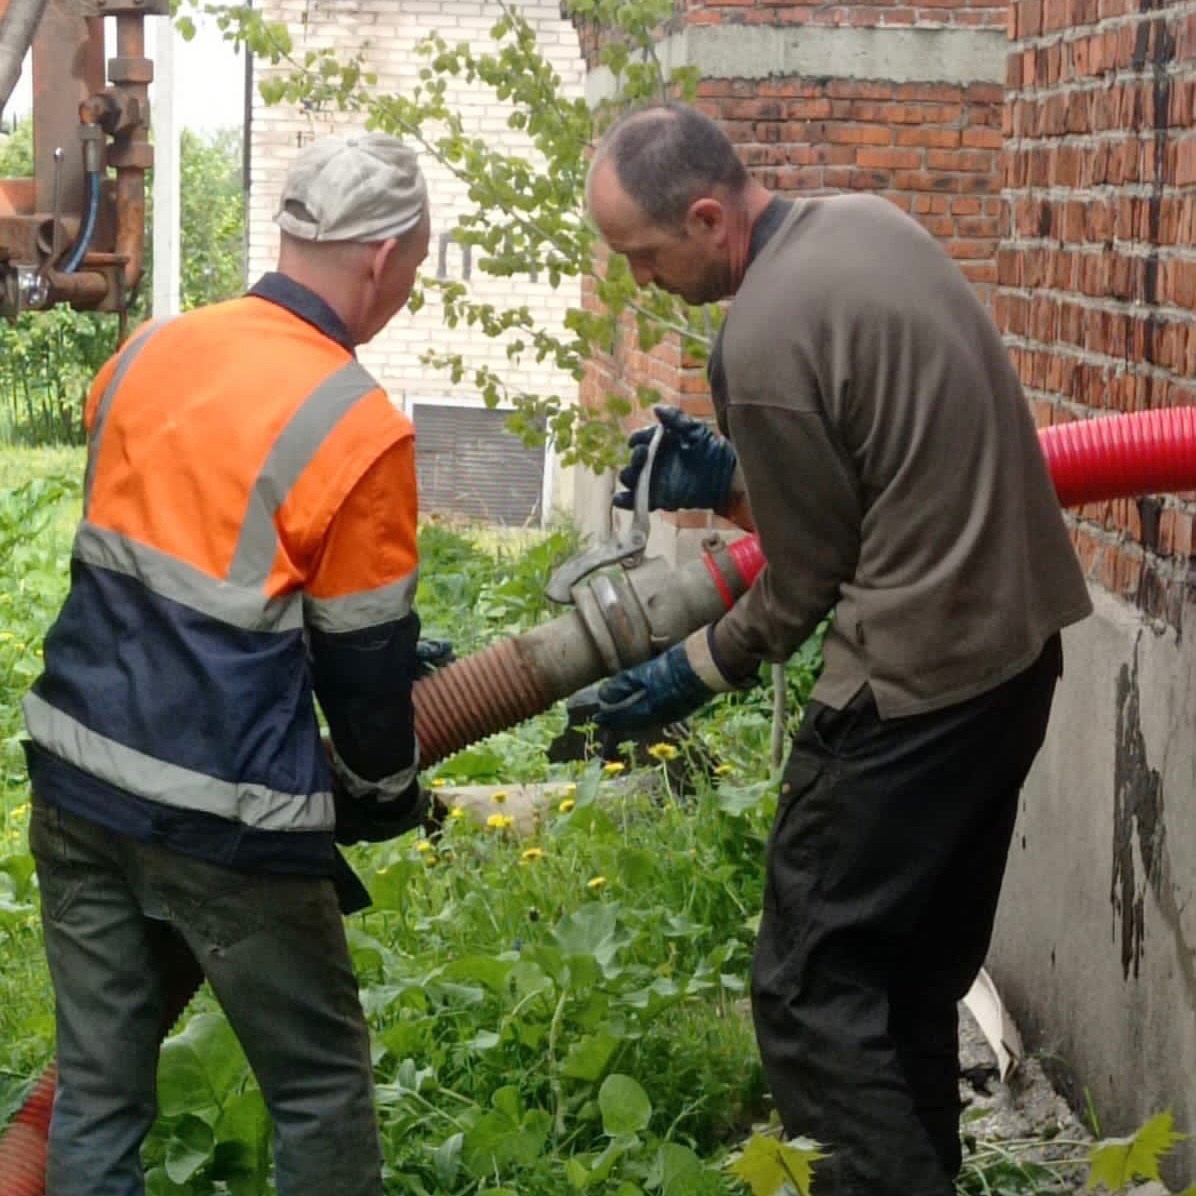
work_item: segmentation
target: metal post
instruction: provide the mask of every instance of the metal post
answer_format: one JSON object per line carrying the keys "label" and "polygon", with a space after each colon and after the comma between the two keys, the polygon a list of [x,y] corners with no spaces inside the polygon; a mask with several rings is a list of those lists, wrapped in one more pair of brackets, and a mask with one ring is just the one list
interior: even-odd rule
{"label": "metal post", "polygon": [[167,19],[156,24],[156,65],[152,111],[155,151],[153,191],[153,281],[152,314],[156,320],[177,314],[180,308],[181,262],[180,224],[180,132],[177,121],[175,54],[177,34],[172,23]]}

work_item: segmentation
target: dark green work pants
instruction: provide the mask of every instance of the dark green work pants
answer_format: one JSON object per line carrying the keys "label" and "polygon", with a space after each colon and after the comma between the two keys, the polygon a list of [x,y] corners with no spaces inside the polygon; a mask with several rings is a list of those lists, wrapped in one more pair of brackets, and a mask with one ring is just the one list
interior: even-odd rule
{"label": "dark green work pants", "polygon": [[122,837],[34,798],[29,836],[39,879],[46,950],[56,995],[58,1086],[51,1126],[46,1196],[140,1196],[145,1191],[139,1150],[155,1116],[158,1045],[169,1000],[167,971],[201,968],[245,1050],[273,1119],[275,1174],[279,1196],[382,1196],[381,1164],[367,1032],[333,883],[325,879],[252,874],[218,867]]}
{"label": "dark green work pants", "polygon": [[814,1196],[952,1196],[960,1163],[957,1006],[981,967],[987,952],[1021,787],[1043,740],[1063,655],[1056,635],[1032,667],[989,692],[954,707],[911,717],[881,720],[867,688],[841,712],[812,701],[791,748],[769,848],[766,893],[753,970],[753,1007],[758,1040],[773,1099],[788,1135],[815,1138],[832,1153],[815,1167]]}

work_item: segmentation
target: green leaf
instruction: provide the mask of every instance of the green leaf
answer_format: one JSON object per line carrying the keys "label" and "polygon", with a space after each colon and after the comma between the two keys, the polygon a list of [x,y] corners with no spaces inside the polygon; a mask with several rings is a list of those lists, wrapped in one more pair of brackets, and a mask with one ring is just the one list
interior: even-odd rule
{"label": "green leaf", "polygon": [[186,1115],[175,1128],[167,1144],[165,1163],[166,1172],[173,1183],[186,1184],[212,1157],[215,1143],[215,1138],[211,1127],[197,1117]]}
{"label": "green leaf", "polygon": [[463,1134],[457,1132],[448,1138],[432,1152],[433,1167],[439,1186],[446,1191],[454,1188],[461,1166]]}
{"label": "green leaf", "polygon": [[748,1142],[741,1155],[728,1165],[728,1169],[750,1187],[754,1196],[780,1196],[786,1185],[793,1186],[800,1196],[809,1196],[813,1162],[827,1156],[808,1140],[796,1139],[786,1143],[775,1137],[756,1134]]}
{"label": "green leaf", "polygon": [[649,1123],[652,1112],[651,1101],[642,1086],[630,1076],[616,1073],[607,1077],[600,1088],[598,1098],[604,1132],[612,1137],[627,1134],[635,1134],[645,1129]]}
{"label": "green leaf", "polygon": [[159,1064],[158,1093],[160,1111],[163,1116],[172,1117],[193,1113],[211,1121],[232,1089],[241,1082],[247,1066],[239,1042],[224,1017],[213,1012],[194,1016],[182,1031],[168,1039],[163,1045]]}
{"label": "green leaf", "polygon": [[1160,1180],[1159,1164],[1162,1157],[1187,1136],[1173,1131],[1173,1118],[1170,1111],[1164,1111],[1148,1121],[1134,1134],[1127,1137],[1106,1139],[1096,1144],[1089,1154],[1090,1168],[1087,1187],[1092,1189],[1102,1184],[1115,1191],[1137,1180]]}
{"label": "green leaf", "polygon": [[652,1186],[658,1189],[662,1196],[698,1196],[699,1192],[716,1186],[716,1180],[704,1167],[700,1158],[693,1150],[681,1144],[667,1141],[661,1144],[652,1166]]}
{"label": "green leaf", "polygon": [[573,1079],[595,1082],[602,1076],[621,1043],[622,1039],[604,1029],[584,1036],[572,1042],[561,1067],[562,1076]]}

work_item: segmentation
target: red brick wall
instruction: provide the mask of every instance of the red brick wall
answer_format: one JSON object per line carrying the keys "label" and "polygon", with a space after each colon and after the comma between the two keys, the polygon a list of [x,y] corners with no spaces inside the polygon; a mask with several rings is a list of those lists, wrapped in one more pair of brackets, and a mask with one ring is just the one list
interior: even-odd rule
{"label": "red brick wall", "polygon": [[[699,86],[698,105],[723,125],[754,175],[769,188],[788,196],[857,189],[879,192],[916,217],[941,240],[988,301],[996,282],[996,254],[1003,231],[1000,175],[1002,88],[999,84],[896,83],[830,78],[706,79]],[[786,0],[679,0],[675,18],[663,35],[690,25],[743,24],[874,27],[1005,28],[1006,7],[988,0],[922,0],[918,3],[820,5]],[[582,387],[582,401],[592,403],[609,390],[630,397],[638,384],[651,379],[668,402],[680,402],[697,415],[709,412],[703,371],[683,363],[676,341],[660,346],[647,358],[635,348],[633,325],[626,321],[616,350],[593,361]],[[592,23],[578,21],[582,50],[592,67],[602,38]]]}
{"label": "red brick wall", "polygon": [[962,86],[937,83],[894,83],[831,79],[827,80],[707,80],[699,86],[699,105],[720,123],[740,149],[745,162],[762,184],[787,196],[857,189],[881,194],[911,214],[938,237],[987,299],[996,280],[995,257],[1001,235],[1000,175],[1002,88],[994,83]]}
{"label": "red brick wall", "polygon": [[[1015,0],[1011,12],[1004,194],[1009,206],[1010,232],[998,255],[999,288],[994,307],[1040,424],[1194,402],[1196,392],[1196,128],[1196,14],[1188,4],[1149,0]],[[1192,546],[1196,503],[1170,498],[1092,504],[1073,520],[1073,541],[1091,579],[1138,605],[1150,616],[1178,627]]]}

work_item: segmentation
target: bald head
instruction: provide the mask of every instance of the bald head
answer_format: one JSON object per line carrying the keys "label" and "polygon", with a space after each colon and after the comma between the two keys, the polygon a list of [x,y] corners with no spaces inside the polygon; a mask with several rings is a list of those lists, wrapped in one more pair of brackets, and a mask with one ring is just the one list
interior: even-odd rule
{"label": "bald head", "polygon": [[600,165],[609,165],[623,190],[652,222],[666,229],[679,230],[694,200],[709,195],[735,200],[747,188],[748,176],[728,137],[712,120],[688,105],[669,103],[636,109],[620,118],[601,139],[591,169],[591,178]]}
{"label": "bald head", "polygon": [[746,256],[751,222],[767,192],[750,179],[727,137],[711,120],[684,104],[665,104],[641,108],[626,115],[609,130],[598,147],[587,180],[587,201],[591,216],[610,249],[625,257],[638,284],[653,284],[694,304],[712,303],[735,292]]}

